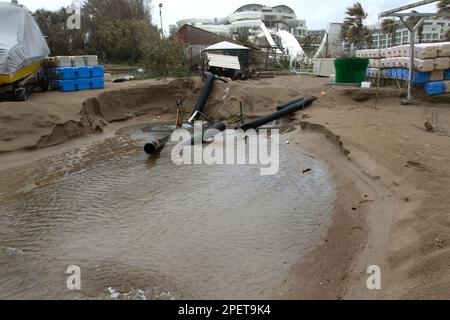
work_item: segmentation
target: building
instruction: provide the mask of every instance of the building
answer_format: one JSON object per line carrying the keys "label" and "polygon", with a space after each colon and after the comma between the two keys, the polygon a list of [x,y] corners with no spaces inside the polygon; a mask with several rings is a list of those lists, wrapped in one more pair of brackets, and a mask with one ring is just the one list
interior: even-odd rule
{"label": "building", "polygon": [[[403,45],[410,43],[410,35],[409,31],[404,24],[399,21],[396,25],[395,38],[395,44],[392,42],[392,35],[388,35],[381,32],[381,27],[379,23],[368,27],[372,30],[373,38],[373,45],[375,48],[379,47],[383,48],[395,45]],[[438,18],[433,18],[425,20],[423,24],[423,29],[421,41],[425,43],[428,42],[436,42],[445,40],[445,35],[448,30],[450,30],[450,17],[442,17]],[[416,42],[419,42],[419,36],[417,33],[416,38]]]}
{"label": "building", "polygon": [[260,20],[264,23],[267,28],[279,31],[280,30],[287,30],[297,38],[300,39],[307,35],[306,20],[298,20],[294,10],[285,5],[281,5],[273,7],[266,6],[258,4],[248,4],[237,9],[233,14],[229,15],[227,19],[230,24],[238,25],[243,22],[252,22]]}
{"label": "building", "polygon": [[259,49],[255,47],[248,44],[244,44],[238,41],[233,40],[229,37],[219,34],[205,30],[189,24],[184,24],[176,33],[178,39],[186,45],[186,56],[190,64],[190,70],[193,71],[199,70],[202,65],[202,50],[212,45],[225,41],[239,45],[244,45],[250,49],[250,54],[253,55],[255,51]]}
{"label": "building", "polygon": [[187,24],[227,37],[231,35],[250,36],[261,33],[261,21],[269,30],[279,31],[283,30],[293,34],[298,41],[307,36],[308,32],[305,20],[299,20],[296,15],[293,9],[285,5],[281,5],[273,7],[266,6],[259,4],[249,4],[238,8],[235,12],[224,18],[218,19],[200,19],[196,18],[188,19],[184,19],[177,22],[177,26],[171,26],[171,33],[177,28],[181,28]]}

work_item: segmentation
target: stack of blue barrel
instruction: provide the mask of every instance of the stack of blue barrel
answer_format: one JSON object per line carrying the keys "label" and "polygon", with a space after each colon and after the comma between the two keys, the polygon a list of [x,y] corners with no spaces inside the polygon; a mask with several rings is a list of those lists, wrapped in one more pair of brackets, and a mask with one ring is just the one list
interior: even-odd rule
{"label": "stack of blue barrel", "polygon": [[[425,93],[431,95],[436,95],[450,92],[450,69],[443,70],[443,80],[432,80],[432,72],[425,72],[413,71],[413,82],[417,84],[422,84],[424,89]],[[405,80],[409,80],[409,70],[405,68],[388,68],[382,69],[381,76],[383,78],[390,79]],[[368,68],[366,74],[367,77],[375,77],[379,76],[373,72],[374,68]]]}
{"label": "stack of blue barrel", "polygon": [[95,66],[88,66],[66,67],[51,68],[50,71],[51,85],[52,89],[67,92],[83,90],[100,89],[104,88],[104,67],[99,65]]}

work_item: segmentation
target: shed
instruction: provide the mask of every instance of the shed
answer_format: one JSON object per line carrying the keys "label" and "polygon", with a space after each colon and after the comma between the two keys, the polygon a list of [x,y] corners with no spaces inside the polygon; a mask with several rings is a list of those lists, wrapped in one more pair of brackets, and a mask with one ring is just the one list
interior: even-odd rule
{"label": "shed", "polygon": [[203,50],[203,52],[214,53],[223,55],[228,56],[233,56],[238,57],[240,65],[241,66],[240,71],[244,72],[249,69],[250,63],[249,54],[251,50],[247,47],[226,41],[221,42],[217,43],[208,47]]}

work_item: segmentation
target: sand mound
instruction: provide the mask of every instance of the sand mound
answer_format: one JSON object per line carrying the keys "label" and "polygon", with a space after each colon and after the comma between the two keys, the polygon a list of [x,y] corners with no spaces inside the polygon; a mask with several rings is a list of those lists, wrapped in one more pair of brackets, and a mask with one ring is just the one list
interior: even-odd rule
{"label": "sand mound", "polygon": [[[101,132],[108,123],[125,120],[145,115],[175,117],[176,111],[176,100],[180,98],[183,102],[182,110],[185,114],[185,120],[191,113],[203,84],[200,78],[189,78],[171,79],[159,81],[148,80],[117,84],[108,84],[106,90],[96,91],[84,91],[69,93],[54,92],[43,94],[35,94],[30,101],[21,103],[7,102],[0,104],[0,152],[4,152],[30,148],[42,148],[62,143],[70,139],[92,133]],[[309,89],[292,89],[282,81],[235,81],[227,83],[215,81],[213,90],[204,111],[212,118],[221,120],[240,115],[240,101],[244,108],[244,113],[250,117],[273,112],[278,104],[291,100],[296,97],[315,94]]]}

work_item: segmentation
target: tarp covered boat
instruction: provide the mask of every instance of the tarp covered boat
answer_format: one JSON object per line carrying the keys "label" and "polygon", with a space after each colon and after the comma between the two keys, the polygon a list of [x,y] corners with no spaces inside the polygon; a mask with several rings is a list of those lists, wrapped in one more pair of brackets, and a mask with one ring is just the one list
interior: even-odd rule
{"label": "tarp covered boat", "polygon": [[44,37],[33,17],[26,7],[4,2],[0,2],[0,84],[11,84],[27,77],[39,71],[43,61],[50,53],[48,46]]}

